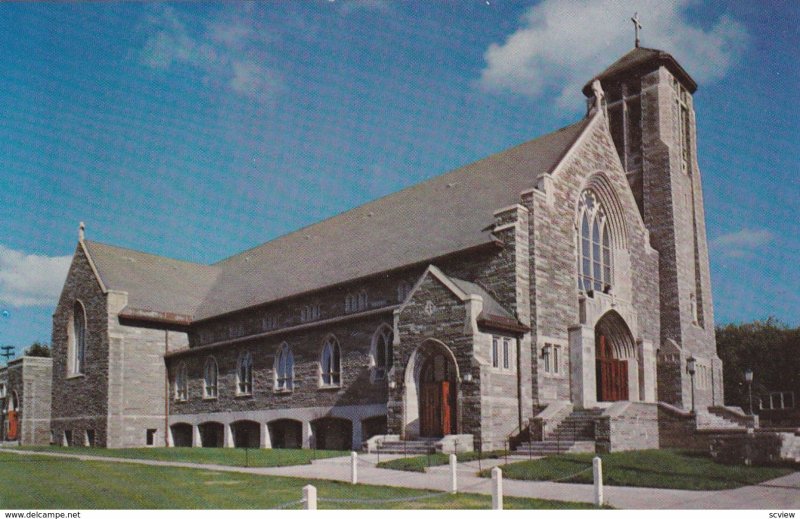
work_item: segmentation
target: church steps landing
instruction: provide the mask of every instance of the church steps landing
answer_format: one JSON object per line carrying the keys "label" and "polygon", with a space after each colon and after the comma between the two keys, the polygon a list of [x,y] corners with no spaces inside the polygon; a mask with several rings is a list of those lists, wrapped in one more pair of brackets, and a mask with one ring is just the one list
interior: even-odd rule
{"label": "church steps landing", "polygon": [[595,421],[602,413],[601,409],[593,408],[591,409],[580,409],[572,411],[567,417],[563,419],[553,431],[547,434],[544,440],[524,442],[516,446],[515,452],[536,455],[546,455],[573,452],[595,452]]}

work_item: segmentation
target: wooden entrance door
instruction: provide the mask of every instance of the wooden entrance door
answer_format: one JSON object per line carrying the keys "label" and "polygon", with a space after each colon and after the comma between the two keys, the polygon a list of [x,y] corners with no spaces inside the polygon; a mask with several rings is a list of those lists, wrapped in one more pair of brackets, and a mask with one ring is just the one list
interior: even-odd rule
{"label": "wooden entrance door", "polygon": [[426,360],[421,371],[420,380],[420,437],[442,437],[456,432],[456,404],[455,385],[452,380],[454,372],[448,360],[443,354],[435,353]]}
{"label": "wooden entrance door", "polygon": [[604,335],[600,334],[597,341],[596,356],[597,401],[616,401],[629,399],[628,390],[628,368],[627,361],[613,358],[611,350]]}

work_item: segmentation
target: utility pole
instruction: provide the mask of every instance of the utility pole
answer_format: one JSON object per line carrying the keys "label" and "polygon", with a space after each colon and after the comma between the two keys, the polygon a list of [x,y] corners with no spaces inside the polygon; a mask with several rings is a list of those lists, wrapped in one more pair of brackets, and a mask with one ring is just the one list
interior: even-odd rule
{"label": "utility pole", "polygon": [[1,356],[5,358],[6,364],[8,363],[9,359],[15,356],[15,346],[10,345],[7,345],[0,347],[3,351],[0,355]]}

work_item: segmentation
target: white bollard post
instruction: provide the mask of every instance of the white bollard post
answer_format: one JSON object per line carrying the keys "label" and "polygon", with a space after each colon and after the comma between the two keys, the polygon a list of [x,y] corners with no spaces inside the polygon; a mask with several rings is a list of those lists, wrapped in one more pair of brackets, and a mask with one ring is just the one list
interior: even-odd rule
{"label": "white bollard post", "polygon": [[593,457],[593,469],[594,491],[594,504],[597,506],[603,506],[604,502],[603,489],[602,462],[601,457]]}
{"label": "white bollard post", "polygon": [[492,486],[492,510],[503,510],[503,494],[502,471],[499,467],[495,467],[491,470]]}
{"label": "white bollard post", "polygon": [[303,488],[304,510],[317,510],[317,489],[312,485],[306,485]]}
{"label": "white bollard post", "polygon": [[450,454],[450,459],[449,457],[450,462],[451,480],[451,493],[453,494],[457,493],[457,458],[456,454]]}
{"label": "white bollard post", "polygon": [[358,455],[356,451],[351,451],[351,483],[354,485],[358,483],[358,471],[357,467],[358,459]]}

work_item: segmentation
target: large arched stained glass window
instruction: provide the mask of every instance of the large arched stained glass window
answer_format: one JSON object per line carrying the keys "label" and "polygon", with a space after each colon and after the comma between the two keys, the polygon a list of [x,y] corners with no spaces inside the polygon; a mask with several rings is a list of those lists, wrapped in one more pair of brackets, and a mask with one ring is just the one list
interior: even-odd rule
{"label": "large arched stained glass window", "polygon": [[612,262],[610,228],[605,210],[592,191],[588,190],[582,193],[579,204],[579,225],[580,235],[578,247],[578,289],[585,291],[594,291],[607,292],[612,287]]}
{"label": "large arched stained glass window", "polygon": [[332,336],[327,338],[323,346],[320,362],[321,384],[324,386],[340,386],[340,348],[337,340]]}

